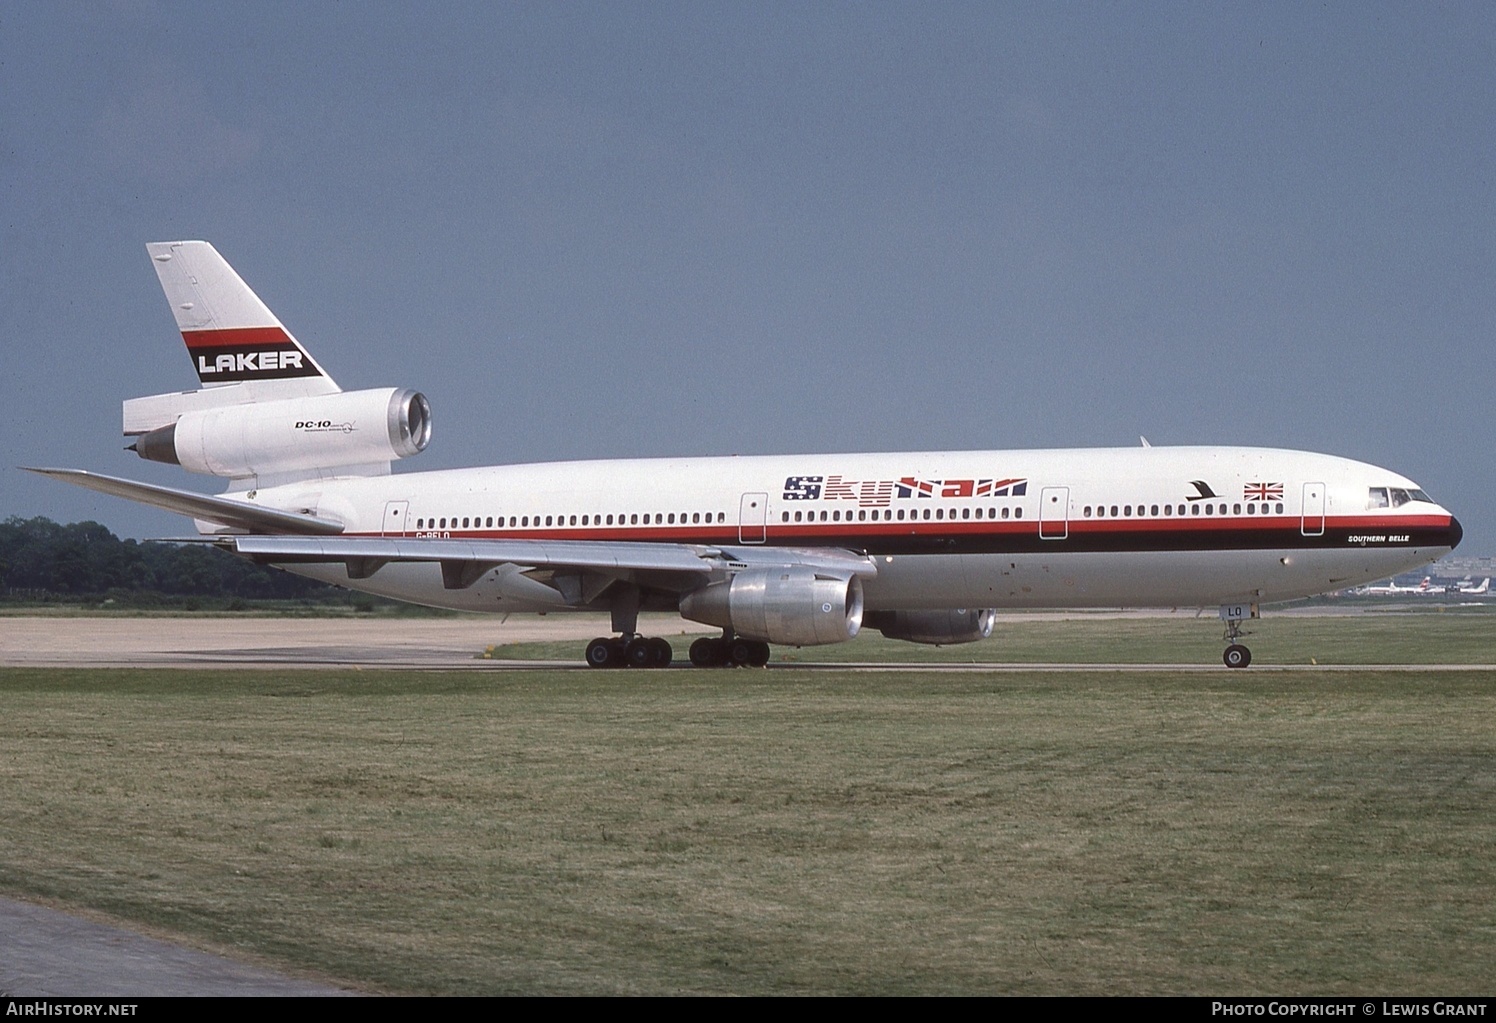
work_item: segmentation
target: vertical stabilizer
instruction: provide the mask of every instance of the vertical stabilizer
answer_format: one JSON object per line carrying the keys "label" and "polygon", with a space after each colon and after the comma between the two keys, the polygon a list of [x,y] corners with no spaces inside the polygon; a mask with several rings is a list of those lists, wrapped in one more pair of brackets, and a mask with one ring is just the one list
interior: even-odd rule
{"label": "vertical stabilizer", "polygon": [[339,387],[209,243],[202,241],[148,243],[147,248],[201,383],[206,387],[254,382],[255,400],[339,392]]}

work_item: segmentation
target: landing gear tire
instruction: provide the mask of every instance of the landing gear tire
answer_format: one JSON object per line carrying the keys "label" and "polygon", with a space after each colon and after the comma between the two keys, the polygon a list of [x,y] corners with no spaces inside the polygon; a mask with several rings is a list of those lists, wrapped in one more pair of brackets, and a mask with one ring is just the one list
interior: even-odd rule
{"label": "landing gear tire", "polygon": [[585,658],[589,668],[608,668],[617,667],[622,664],[622,652],[614,640],[600,637],[590,642],[586,647]]}
{"label": "landing gear tire", "polygon": [[1245,668],[1251,664],[1251,652],[1246,646],[1239,644],[1230,644],[1223,653],[1223,662],[1227,668]]}
{"label": "landing gear tire", "polygon": [[694,667],[704,668],[722,666],[725,662],[725,651],[722,642],[716,639],[703,637],[694,641],[689,648],[689,660]]}
{"label": "landing gear tire", "polygon": [[642,637],[637,637],[629,641],[625,649],[625,662],[628,667],[641,669],[653,667],[654,654],[649,641]]}
{"label": "landing gear tire", "polygon": [[743,639],[734,639],[726,645],[727,660],[736,665],[750,665],[755,652],[756,643]]}
{"label": "landing gear tire", "polygon": [[767,642],[755,641],[751,643],[752,650],[746,663],[753,667],[764,667],[769,661],[771,654],[771,647]]}
{"label": "landing gear tire", "polygon": [[662,638],[653,638],[646,641],[649,647],[650,659],[649,668],[666,668],[671,664],[673,657],[673,650],[670,644]]}

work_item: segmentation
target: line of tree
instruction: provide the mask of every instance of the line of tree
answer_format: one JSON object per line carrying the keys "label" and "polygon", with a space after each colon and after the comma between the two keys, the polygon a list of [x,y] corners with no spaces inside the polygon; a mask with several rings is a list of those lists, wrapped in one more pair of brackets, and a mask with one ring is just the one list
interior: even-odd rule
{"label": "line of tree", "polygon": [[25,519],[13,516],[0,523],[0,598],[90,600],[129,598],[131,603],[151,603],[150,597],[255,600],[300,600],[348,602],[347,591],[252,563],[205,544],[175,544],[122,540],[93,520],[62,525],[44,517]]}

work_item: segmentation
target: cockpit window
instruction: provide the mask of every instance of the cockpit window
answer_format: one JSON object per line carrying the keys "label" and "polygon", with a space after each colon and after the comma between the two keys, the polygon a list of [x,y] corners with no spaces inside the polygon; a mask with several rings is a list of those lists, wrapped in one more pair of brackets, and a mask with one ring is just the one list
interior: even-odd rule
{"label": "cockpit window", "polygon": [[1373,487],[1368,490],[1367,508],[1371,509],[1400,507],[1405,504],[1414,502],[1433,503],[1432,499],[1422,489]]}

